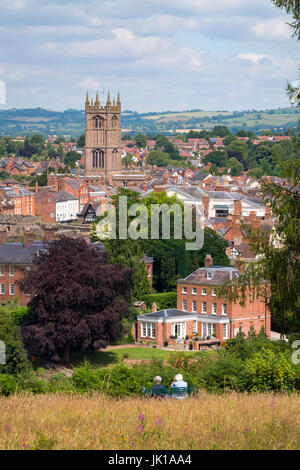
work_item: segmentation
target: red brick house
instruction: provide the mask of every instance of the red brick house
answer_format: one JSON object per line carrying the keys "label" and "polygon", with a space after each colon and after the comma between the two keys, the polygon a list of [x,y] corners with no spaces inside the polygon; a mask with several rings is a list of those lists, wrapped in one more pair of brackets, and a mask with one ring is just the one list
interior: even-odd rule
{"label": "red brick house", "polygon": [[153,261],[154,263],[153,257],[149,257],[148,255],[144,254],[144,255],[140,260],[140,261],[145,263],[145,267],[147,272],[150,285],[151,289],[152,288],[153,282]]}
{"label": "red brick house", "polygon": [[234,267],[213,266],[213,259],[207,254],[204,267],[197,270],[185,278],[177,281],[177,309],[168,309],[137,316],[137,337],[138,341],[146,340],[151,341],[161,346],[172,337],[177,337],[177,340],[184,341],[186,337],[193,338],[197,337],[201,340],[216,339],[220,343],[234,337],[240,330],[247,334],[252,325],[257,333],[264,327],[266,334],[270,336],[271,315],[266,306],[264,298],[251,300],[250,292],[244,306],[229,302],[224,298],[217,296],[217,288],[226,282],[238,277],[240,271]]}
{"label": "red brick house", "polygon": [[24,273],[34,268],[33,258],[41,250],[45,250],[48,245],[40,241],[34,241],[34,235],[25,232],[24,239],[24,243],[7,243],[7,231],[0,231],[0,302],[5,302],[17,298],[20,305],[27,305],[31,299],[30,294],[23,293],[16,282],[24,278]]}

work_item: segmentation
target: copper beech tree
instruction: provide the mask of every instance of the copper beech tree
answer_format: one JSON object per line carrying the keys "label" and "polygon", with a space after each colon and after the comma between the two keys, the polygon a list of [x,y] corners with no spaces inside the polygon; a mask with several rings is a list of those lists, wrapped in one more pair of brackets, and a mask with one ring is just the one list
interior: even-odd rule
{"label": "copper beech tree", "polygon": [[75,239],[63,237],[58,240],[49,243],[48,249],[36,256],[35,260],[36,268],[26,275],[20,286],[23,291],[31,294],[32,298],[28,305],[30,312],[21,330],[25,347],[30,354],[41,357],[53,358],[58,356],[65,361],[69,361],[69,354],[71,350],[79,351],[96,350],[103,347],[119,338],[122,328],[122,318],[127,316],[129,312],[129,303],[132,287],[132,269],[123,269],[119,265],[109,263],[107,254],[100,245],[87,244],[83,239]]}

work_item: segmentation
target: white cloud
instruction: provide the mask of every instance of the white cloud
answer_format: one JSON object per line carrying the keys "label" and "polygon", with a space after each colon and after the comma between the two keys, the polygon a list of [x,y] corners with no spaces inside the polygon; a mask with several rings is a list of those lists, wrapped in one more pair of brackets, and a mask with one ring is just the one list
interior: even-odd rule
{"label": "white cloud", "polygon": [[94,79],[92,76],[88,76],[81,80],[79,84],[80,87],[86,90],[99,90],[99,89],[101,85],[99,81]]}
{"label": "white cloud", "polygon": [[127,57],[137,57],[152,54],[159,51],[167,49],[169,44],[168,40],[157,37],[149,37],[145,38],[136,36],[132,31],[124,28],[111,29],[111,37],[107,37],[106,39],[99,39],[92,41],[78,41],[65,43],[53,42],[48,42],[41,46],[46,52],[61,55],[68,55],[85,58],[92,57],[109,57],[113,59],[117,57],[122,57],[123,59]]}
{"label": "white cloud", "polygon": [[270,40],[291,40],[291,29],[286,22],[279,18],[271,18],[266,21],[262,21],[255,24],[252,29],[254,35],[258,38]]}

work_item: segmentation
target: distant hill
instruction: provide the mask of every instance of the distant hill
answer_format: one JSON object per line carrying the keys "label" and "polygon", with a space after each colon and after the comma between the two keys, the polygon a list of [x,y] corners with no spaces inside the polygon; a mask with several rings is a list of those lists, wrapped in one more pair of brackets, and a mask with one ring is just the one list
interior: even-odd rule
{"label": "distant hill", "polygon": [[[211,112],[200,110],[194,110],[178,112],[174,111],[169,111],[162,113],[140,113],[125,110],[122,114],[122,129],[133,134],[141,132],[147,134],[182,132],[191,129],[211,129],[216,125],[225,125],[233,132],[243,129],[258,133],[265,129],[281,132],[288,128],[294,128],[299,125],[300,109],[294,108],[277,108],[279,109],[263,110],[239,111],[232,112],[224,111]],[[48,110],[40,108],[32,109],[18,109],[0,110],[0,136],[9,136],[13,137],[35,133],[41,133],[45,135],[62,135],[76,137],[83,133],[85,128],[85,119],[84,110],[69,109],[62,112]]]}

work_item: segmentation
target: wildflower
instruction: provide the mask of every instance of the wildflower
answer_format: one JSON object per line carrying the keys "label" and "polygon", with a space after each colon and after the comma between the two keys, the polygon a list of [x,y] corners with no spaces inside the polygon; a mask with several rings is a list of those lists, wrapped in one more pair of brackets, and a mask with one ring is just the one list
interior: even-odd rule
{"label": "wildflower", "polygon": [[11,430],[11,426],[8,424],[7,424],[4,429],[6,432],[10,432]]}
{"label": "wildflower", "polygon": [[141,424],[144,420],[144,414],[142,413],[140,413],[138,417],[138,418],[141,422]]}
{"label": "wildflower", "polygon": [[270,407],[271,409],[276,407],[276,406],[279,404],[275,401],[274,396],[270,405]]}
{"label": "wildflower", "polygon": [[245,427],[244,430],[246,432],[250,432],[251,430],[251,428],[249,427]]}
{"label": "wildflower", "polygon": [[28,450],[30,449],[28,440],[27,439],[25,435],[24,437],[24,441],[22,446],[24,450]]}
{"label": "wildflower", "polygon": [[138,432],[142,432],[143,430],[143,425],[142,424],[138,424],[136,427],[136,429]]}
{"label": "wildflower", "polygon": [[161,429],[162,425],[162,421],[160,417],[158,417],[155,421],[155,425],[159,426]]}

